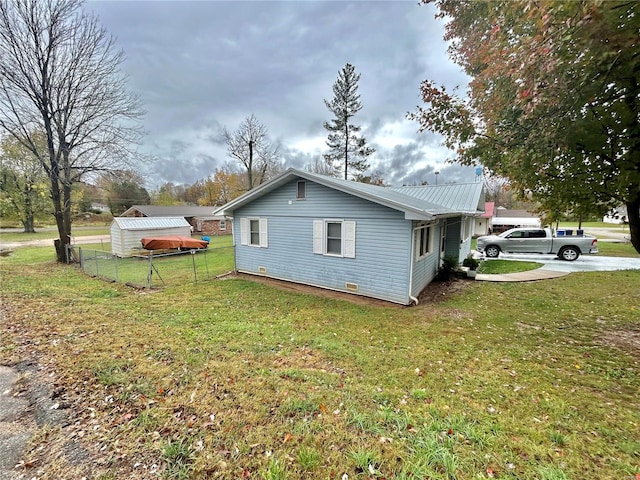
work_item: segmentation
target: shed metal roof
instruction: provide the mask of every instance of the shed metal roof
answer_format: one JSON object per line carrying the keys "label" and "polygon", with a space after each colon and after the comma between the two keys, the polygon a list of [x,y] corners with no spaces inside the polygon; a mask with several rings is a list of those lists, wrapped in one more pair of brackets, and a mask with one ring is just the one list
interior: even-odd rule
{"label": "shed metal roof", "polygon": [[114,217],[114,221],[121,230],[138,230],[161,229],[179,227],[191,227],[184,217]]}

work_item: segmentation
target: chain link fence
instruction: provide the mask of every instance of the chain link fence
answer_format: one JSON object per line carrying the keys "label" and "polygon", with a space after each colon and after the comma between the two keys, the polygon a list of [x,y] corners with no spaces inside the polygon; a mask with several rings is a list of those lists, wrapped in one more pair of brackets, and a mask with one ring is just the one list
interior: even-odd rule
{"label": "chain link fence", "polygon": [[233,246],[209,248],[205,250],[195,250],[164,253],[152,253],[127,257],[119,257],[107,251],[84,248],[78,245],[68,245],[67,250],[67,263],[79,263],[82,270],[88,275],[133,286],[150,288],[191,283],[208,280],[229,272],[234,269],[234,259]]}

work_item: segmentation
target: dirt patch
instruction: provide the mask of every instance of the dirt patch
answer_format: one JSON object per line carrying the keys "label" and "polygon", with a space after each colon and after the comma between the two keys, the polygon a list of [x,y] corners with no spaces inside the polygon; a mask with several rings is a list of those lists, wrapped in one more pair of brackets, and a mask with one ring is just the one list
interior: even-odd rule
{"label": "dirt patch", "polygon": [[[382,300],[349,293],[341,292],[280,280],[260,276],[241,273],[234,273],[223,278],[237,278],[254,281],[262,283],[293,292],[311,294],[325,298],[329,298],[338,300],[342,300],[361,305],[374,306],[406,308],[405,306]],[[448,281],[435,281],[429,284],[421,293],[418,298],[420,304],[439,303],[464,290],[474,283],[465,279],[455,278]]]}
{"label": "dirt patch", "polygon": [[439,303],[449,299],[453,296],[463,292],[474,283],[473,281],[460,278],[454,278],[447,281],[435,281],[429,284],[421,293],[418,298],[421,304],[428,304]]}
{"label": "dirt patch", "polygon": [[629,329],[624,329],[609,331],[603,334],[601,338],[602,342],[606,345],[617,347],[625,351],[635,358],[640,359],[640,328],[637,329],[633,328],[627,328]]}

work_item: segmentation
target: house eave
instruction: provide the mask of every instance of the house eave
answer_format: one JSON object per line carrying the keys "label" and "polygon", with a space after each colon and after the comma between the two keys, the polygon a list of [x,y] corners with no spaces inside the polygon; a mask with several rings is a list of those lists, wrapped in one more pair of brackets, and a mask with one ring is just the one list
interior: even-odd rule
{"label": "house eave", "polygon": [[268,182],[246,193],[223,206],[213,211],[211,215],[221,215],[232,216],[235,210],[269,192],[288,182],[294,178],[301,178],[351,195],[404,213],[406,219],[425,220],[431,220],[435,217],[433,213],[407,205],[364,192],[359,189],[353,188],[349,188],[349,184],[337,184],[326,180],[319,176],[309,174],[306,172],[290,169],[279,176]]}

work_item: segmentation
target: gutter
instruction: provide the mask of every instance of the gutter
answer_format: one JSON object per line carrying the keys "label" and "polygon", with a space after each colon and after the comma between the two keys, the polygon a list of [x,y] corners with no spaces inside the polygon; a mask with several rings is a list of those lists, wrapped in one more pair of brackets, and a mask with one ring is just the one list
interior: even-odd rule
{"label": "gutter", "polygon": [[410,272],[409,281],[409,297],[411,301],[415,302],[415,306],[419,304],[419,300],[412,295],[413,275],[413,259],[415,244],[415,233],[419,227],[415,227],[411,229],[411,244],[409,260],[409,268]]}

